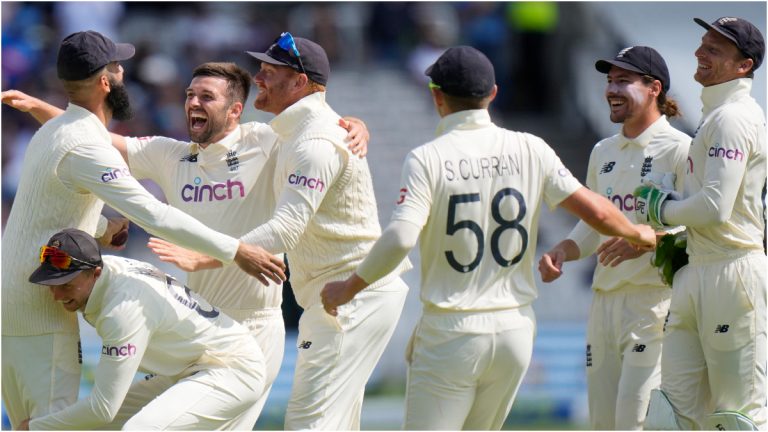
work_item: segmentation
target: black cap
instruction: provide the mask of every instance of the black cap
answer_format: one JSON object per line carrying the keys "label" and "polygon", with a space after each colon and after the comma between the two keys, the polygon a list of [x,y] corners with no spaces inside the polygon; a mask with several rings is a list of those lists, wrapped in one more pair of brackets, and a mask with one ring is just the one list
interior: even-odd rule
{"label": "black cap", "polygon": [[285,33],[284,33],[263,53],[259,52],[245,51],[250,55],[263,62],[276,65],[287,66],[299,72],[303,71],[311,80],[321,85],[326,85],[330,75],[330,69],[328,57],[324,49],[318,44],[308,39],[297,37],[293,38],[301,60],[295,56],[295,54],[281,47],[278,42]]}
{"label": "black cap", "polygon": [[102,262],[99,245],[92,236],[80,230],[69,228],[61,231],[53,235],[46,245],[62,250],[80,262],[73,260],[68,270],[63,270],[53,267],[46,259],[29,277],[29,282],[44,285],[59,285],[64,284],[72,280],[83,270],[102,265]]}
{"label": "black cap", "polygon": [[763,36],[759,30],[750,22],[740,18],[732,17],[722,17],[709,24],[699,18],[693,18],[696,23],[709,30],[713,30],[719,33],[733,42],[737,47],[746,57],[751,58],[754,62],[753,70],[756,70],[762,63],[765,52],[765,45]]}
{"label": "black cap", "polygon": [[434,64],[426,69],[425,74],[430,77],[433,83],[439,86],[442,91],[449,95],[460,97],[468,97],[481,98],[489,95],[495,84],[495,74],[493,65],[487,57],[480,51],[470,46],[456,46],[450,48],[441,55]]}
{"label": "black cap", "polygon": [[104,35],[94,31],[83,31],[74,33],[66,37],[62,42],[59,49],[57,60],[57,67],[58,77],[63,80],[74,81],[86,79],[112,61],[123,61],[131,58],[135,53],[135,47],[130,44],[120,43],[116,44]]}
{"label": "black cap", "polygon": [[668,93],[671,83],[668,68],[663,58],[655,49],[644,46],[633,46],[622,49],[612,60],[598,60],[595,64],[595,68],[602,73],[609,73],[611,66],[614,66],[645,75],[649,75],[661,82],[664,93]]}

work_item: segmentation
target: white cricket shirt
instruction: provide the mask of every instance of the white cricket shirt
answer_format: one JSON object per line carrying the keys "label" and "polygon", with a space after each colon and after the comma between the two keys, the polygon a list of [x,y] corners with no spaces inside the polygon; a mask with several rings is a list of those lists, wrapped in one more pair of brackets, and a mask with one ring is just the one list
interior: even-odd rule
{"label": "white cricket shirt", "polygon": [[425,306],[455,311],[481,311],[519,307],[531,303],[537,295],[533,274],[533,262],[536,250],[540,204],[545,201],[552,209],[582,186],[563,165],[553,150],[541,139],[533,135],[502,129],[493,124],[487,110],[467,110],[443,117],[438,128],[438,138],[411,151],[405,161],[401,180],[400,199],[392,217],[392,221],[403,220],[423,228],[420,239],[421,273],[421,299]]}
{"label": "white cricket shirt", "polygon": [[664,223],[686,225],[688,229],[688,253],[693,256],[729,254],[735,250],[762,250],[765,232],[763,192],[766,184],[766,131],[765,114],[750,94],[753,79],[743,78],[703,88],[701,97],[704,107],[700,124],[695,134],[689,154],[684,197],[684,201],[668,201],[663,210]]}
{"label": "white cricket shirt", "polygon": [[[610,201],[631,221],[636,223],[634,190],[641,184],[642,179],[652,173],[675,173],[675,189],[682,194],[686,168],[686,160],[691,140],[689,136],[672,127],[663,115],[634,139],[627,138],[621,133],[605,139],[595,145],[590,156],[587,174],[586,186],[595,192],[604,196]],[[638,258],[625,261],[615,267],[608,267],[598,263],[595,268],[592,289],[603,291],[609,291],[628,285],[650,285],[665,286],[658,275],[658,270],[650,265],[648,254]],[[600,234],[583,221],[579,221],[567,238],[572,239],[580,248],[581,257],[588,256],[596,252],[597,247],[611,237]]]}
{"label": "white cricket shirt", "polygon": [[146,230],[180,245],[197,250],[231,263],[239,244],[235,238],[219,234],[191,217],[157,200],[133,177],[118,151],[112,147],[109,132],[92,112],[70,103],[65,112],[43,125],[33,137],[26,151],[16,200],[13,205],[3,237],[4,252],[2,263],[2,335],[17,336],[37,335],[59,331],[77,332],[77,320],[51,299],[48,289],[28,282],[28,277],[39,264],[39,250],[53,234],[65,228],[77,228],[94,235],[104,202]]}
{"label": "white cricket shirt", "polygon": [[94,373],[94,386],[89,396],[62,410],[30,421],[30,429],[90,429],[105,424],[116,414],[126,395],[137,371],[158,375],[182,378],[200,370],[223,367],[251,371],[257,376],[263,373],[264,358],[258,345],[247,329],[209,305],[205,300],[150,264],[116,256],[103,256],[103,271],[93,288],[83,313],[85,320],[94,326],[103,343],[100,360]]}
{"label": "white cricket shirt", "polygon": [[[161,187],[169,204],[194,217],[211,228],[234,237],[240,237],[255,227],[268,221],[274,211],[275,201],[273,189],[275,157],[268,159],[278,137],[266,123],[253,122],[242,124],[221,140],[203,148],[196,144],[163,137],[126,138],[129,166],[135,177],[151,179]],[[235,265],[229,265],[221,268],[187,273],[187,285],[216,306],[230,310],[259,310],[281,307],[282,287],[272,282],[267,287]]]}

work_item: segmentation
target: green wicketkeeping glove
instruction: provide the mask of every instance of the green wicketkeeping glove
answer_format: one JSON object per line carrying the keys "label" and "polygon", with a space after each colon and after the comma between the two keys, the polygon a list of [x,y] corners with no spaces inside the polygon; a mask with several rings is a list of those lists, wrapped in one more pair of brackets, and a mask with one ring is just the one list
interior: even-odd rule
{"label": "green wicketkeeping glove", "polygon": [[661,212],[664,202],[668,199],[676,199],[678,198],[674,191],[660,189],[648,184],[643,184],[635,189],[634,193],[636,200],[635,212],[636,216],[636,220],[640,223],[646,223],[657,229],[661,229],[666,226],[661,219]]}
{"label": "green wicketkeeping glove", "polygon": [[662,237],[657,244],[655,252],[651,257],[651,264],[658,268],[662,281],[667,285],[671,287],[674,276],[677,271],[688,263],[688,256],[686,251],[687,241],[687,233],[684,231],[674,234],[667,234]]}

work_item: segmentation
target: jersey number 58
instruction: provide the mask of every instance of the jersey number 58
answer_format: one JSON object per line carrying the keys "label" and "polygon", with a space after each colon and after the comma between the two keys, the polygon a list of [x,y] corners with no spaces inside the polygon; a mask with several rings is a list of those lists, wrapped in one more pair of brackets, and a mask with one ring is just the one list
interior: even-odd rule
{"label": "jersey number 58", "polygon": [[[518,263],[522,258],[527,248],[528,242],[528,233],[524,226],[520,224],[526,213],[526,206],[524,197],[519,191],[513,188],[505,188],[498,191],[494,196],[491,203],[491,212],[493,219],[500,225],[491,233],[490,247],[493,258],[500,266],[507,267]],[[483,257],[485,242],[485,235],[481,227],[473,220],[456,220],[456,207],[461,204],[480,203],[480,193],[472,193],[470,194],[459,194],[450,196],[446,230],[446,234],[451,236],[461,229],[468,229],[475,235],[478,244],[476,257],[468,264],[462,264],[457,261],[452,250],[445,251],[446,258],[451,267],[460,273],[467,273],[478,267]],[[504,231],[509,229],[517,230],[521,238],[521,245],[520,252],[509,261],[501,253],[500,240]],[[500,205],[505,196],[510,196],[517,200],[519,209],[517,216],[511,220],[504,219],[500,210]]]}

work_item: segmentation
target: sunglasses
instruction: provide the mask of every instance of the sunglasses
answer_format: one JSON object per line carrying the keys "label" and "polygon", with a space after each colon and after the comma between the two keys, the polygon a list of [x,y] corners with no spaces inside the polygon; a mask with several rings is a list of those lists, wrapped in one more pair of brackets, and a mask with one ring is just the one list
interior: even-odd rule
{"label": "sunglasses", "polygon": [[[47,262],[55,268],[59,270],[79,269],[83,267],[90,268],[94,268],[99,265],[77,259],[73,257],[66,252],[54,247],[48,246],[44,246],[40,248],[40,263]],[[79,266],[72,268],[72,262],[78,263]]]}
{"label": "sunglasses", "polygon": [[305,70],[302,62],[300,53],[293,37],[289,32],[283,32],[278,39],[276,43],[279,47],[292,54],[297,58],[302,73],[306,74],[306,70]]}

